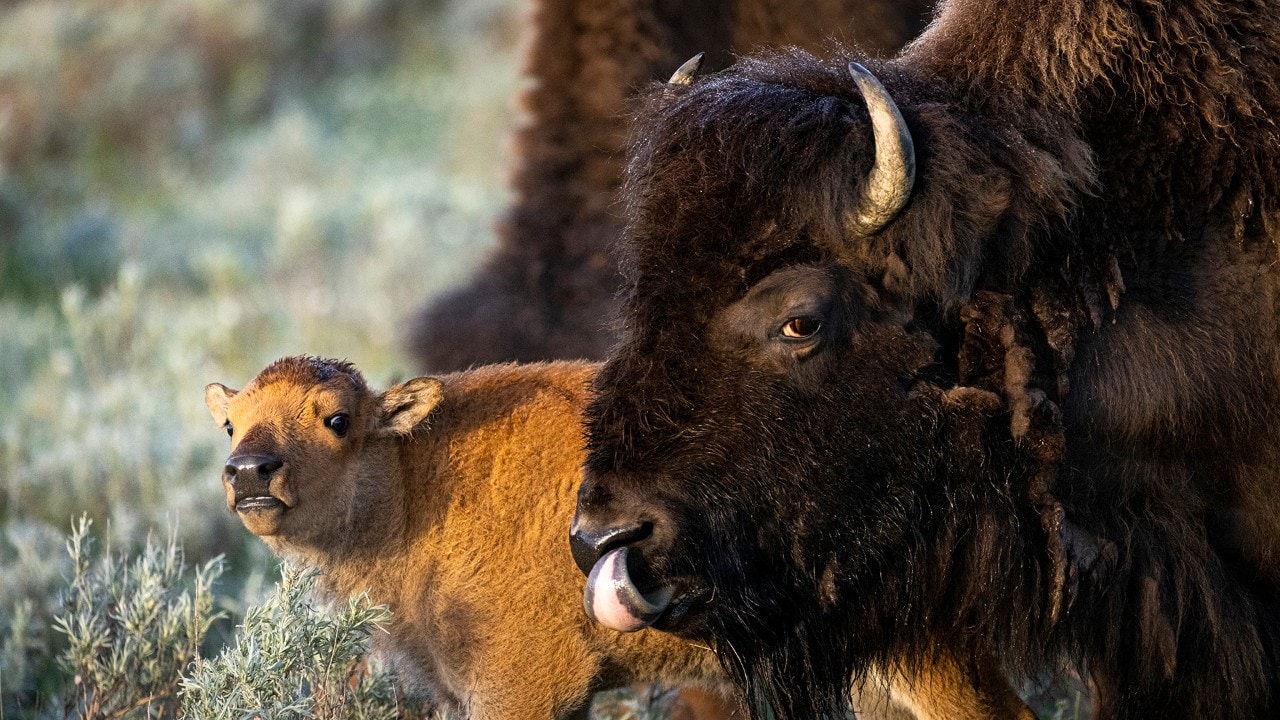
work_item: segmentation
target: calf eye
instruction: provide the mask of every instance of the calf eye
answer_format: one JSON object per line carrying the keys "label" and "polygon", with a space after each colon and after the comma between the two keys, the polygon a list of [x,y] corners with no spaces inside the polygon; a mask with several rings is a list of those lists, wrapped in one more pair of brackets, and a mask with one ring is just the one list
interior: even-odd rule
{"label": "calf eye", "polygon": [[349,429],[349,415],[342,413],[338,413],[326,419],[325,424],[337,437],[341,438],[345,436]]}
{"label": "calf eye", "polygon": [[234,429],[232,424],[228,421],[223,425],[229,437],[233,436]]}
{"label": "calf eye", "polygon": [[821,329],[822,324],[819,319],[811,317],[797,317],[789,320],[783,324],[779,331],[784,338],[800,340],[809,339]]}

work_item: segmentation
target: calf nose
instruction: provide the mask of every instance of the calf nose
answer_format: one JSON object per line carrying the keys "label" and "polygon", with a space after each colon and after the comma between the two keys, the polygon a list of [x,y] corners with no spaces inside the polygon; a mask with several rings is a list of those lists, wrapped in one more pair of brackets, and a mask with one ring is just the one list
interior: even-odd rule
{"label": "calf nose", "polygon": [[245,454],[229,458],[224,468],[224,480],[239,491],[258,492],[265,492],[270,482],[270,476],[284,465],[283,460],[277,456]]}
{"label": "calf nose", "polygon": [[652,523],[642,522],[628,525],[594,528],[576,514],[571,528],[570,541],[571,552],[575,563],[584,575],[588,575],[598,559],[611,549],[630,544],[649,537],[654,529]]}

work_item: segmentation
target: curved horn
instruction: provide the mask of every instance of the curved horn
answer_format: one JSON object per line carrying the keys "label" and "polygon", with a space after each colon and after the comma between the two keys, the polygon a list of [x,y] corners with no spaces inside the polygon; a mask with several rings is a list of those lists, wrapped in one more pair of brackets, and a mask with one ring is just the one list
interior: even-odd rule
{"label": "curved horn", "polygon": [[705,55],[705,52],[700,52],[682,64],[673,74],[667,82],[670,85],[678,85],[682,86],[690,84],[702,66]]}
{"label": "curved horn", "polygon": [[875,145],[875,160],[866,181],[864,192],[849,222],[853,230],[863,235],[873,235],[889,224],[907,203],[913,187],[915,176],[915,159],[913,142],[909,131],[895,103],[879,81],[859,63],[850,61],[848,68],[863,97],[870,115]]}

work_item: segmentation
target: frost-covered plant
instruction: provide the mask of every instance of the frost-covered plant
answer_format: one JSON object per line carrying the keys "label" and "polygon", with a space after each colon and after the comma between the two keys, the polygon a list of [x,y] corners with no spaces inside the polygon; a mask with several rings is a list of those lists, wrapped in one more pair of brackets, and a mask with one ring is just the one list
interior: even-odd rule
{"label": "frost-covered plant", "polygon": [[249,609],[233,646],[225,648],[217,658],[197,661],[182,682],[182,714],[186,717],[213,720],[251,718],[337,720],[386,720],[415,716],[415,709],[400,690],[394,673],[369,653],[371,636],[391,617],[385,606],[374,606],[365,595],[357,596],[330,611],[315,605],[312,592],[319,572],[285,566],[274,596],[262,604]]}
{"label": "frost-covered plant", "polygon": [[149,536],[143,549],[132,557],[112,554],[109,548],[95,557],[89,519],[81,518],[66,541],[74,572],[53,626],[66,637],[67,646],[59,659],[72,684],[64,690],[67,716],[86,720],[102,718],[151,718],[172,717],[177,705],[178,682],[184,669],[197,658],[206,632],[219,614],[213,610],[212,584],[224,570],[221,557],[197,567],[191,576],[176,540],[160,543]]}
{"label": "frost-covered plant", "polygon": [[0,539],[0,630],[0,715],[6,718],[16,718],[39,709],[48,697],[61,687],[62,680],[57,661],[60,636],[52,629],[52,620],[59,610],[58,594],[70,573],[70,563],[61,550],[66,538],[62,531],[40,522],[11,522],[4,527]]}

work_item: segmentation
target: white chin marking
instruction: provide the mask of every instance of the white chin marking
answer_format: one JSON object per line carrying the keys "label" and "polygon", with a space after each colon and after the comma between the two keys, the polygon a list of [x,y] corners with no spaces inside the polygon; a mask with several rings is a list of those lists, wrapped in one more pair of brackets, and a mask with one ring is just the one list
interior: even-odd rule
{"label": "white chin marking", "polygon": [[673,594],[670,588],[661,588],[648,597],[643,596],[630,580],[626,564],[627,548],[621,547],[610,551],[598,560],[589,576],[584,595],[584,604],[587,614],[601,624],[614,630],[625,632],[637,631],[653,623],[667,607]]}

